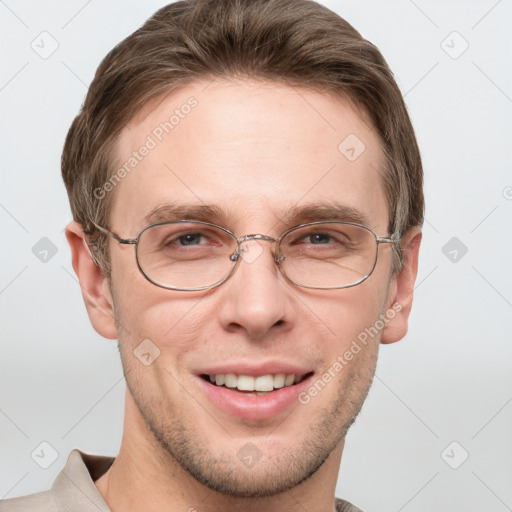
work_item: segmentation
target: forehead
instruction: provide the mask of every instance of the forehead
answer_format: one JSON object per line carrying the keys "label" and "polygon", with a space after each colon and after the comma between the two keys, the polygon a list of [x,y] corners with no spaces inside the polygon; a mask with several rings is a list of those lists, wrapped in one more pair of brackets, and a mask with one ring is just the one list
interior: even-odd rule
{"label": "forehead", "polygon": [[360,212],[373,229],[385,230],[388,223],[388,211],[382,183],[384,158],[379,139],[369,121],[345,99],[302,89],[266,82],[216,80],[195,82],[173,92],[158,102],[150,104],[122,130],[115,149],[114,170],[120,177],[113,188],[114,195],[110,223],[118,229],[131,233],[145,226],[149,212],[167,203],[214,207],[227,223],[242,223],[262,229],[284,221],[287,213],[311,205],[343,205]]}

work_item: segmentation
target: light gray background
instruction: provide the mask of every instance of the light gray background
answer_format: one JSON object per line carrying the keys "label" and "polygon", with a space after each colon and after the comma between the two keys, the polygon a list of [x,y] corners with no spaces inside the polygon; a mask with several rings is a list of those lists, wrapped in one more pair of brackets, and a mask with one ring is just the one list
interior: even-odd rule
{"label": "light gray background", "polygon": [[[510,149],[512,138],[511,1],[332,1],[325,2],[380,48],[395,73],[413,118],[424,161],[427,210],[414,305],[407,338],[395,345],[383,347],[373,388],[358,420],[348,436],[337,493],[368,511],[512,511],[512,353],[510,332],[512,316],[512,252],[510,221],[512,217],[512,181]],[[1,325],[0,366],[0,499],[48,489],[74,447],[93,453],[116,455],[121,440],[124,384],[115,342],[104,340],[91,328],[71,265],[63,228],[71,219],[66,193],[60,177],[60,154],[68,127],[77,113],[98,64],[108,51],[166,2],[158,1],[0,1],[1,65],[0,77],[1,163],[0,218],[2,235],[0,289]],[[30,456],[45,440],[58,452],[58,458],[44,470]],[[57,253],[44,264],[31,250],[43,236],[56,245]],[[467,247],[467,254],[443,254],[443,248],[453,236]],[[30,45],[51,49],[51,41],[46,30],[60,45],[53,54],[44,60]]]}

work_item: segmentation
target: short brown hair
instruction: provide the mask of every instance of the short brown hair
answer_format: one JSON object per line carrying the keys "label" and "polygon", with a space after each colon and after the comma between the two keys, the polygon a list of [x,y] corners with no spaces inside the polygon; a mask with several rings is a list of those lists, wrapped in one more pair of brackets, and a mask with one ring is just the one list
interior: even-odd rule
{"label": "short brown hair", "polygon": [[[99,199],[93,192],[106,183],[114,172],[111,160],[116,141],[123,127],[151,100],[166,96],[176,88],[200,79],[220,77],[231,79],[260,79],[341,96],[349,100],[368,116],[381,140],[386,162],[382,177],[390,214],[388,228],[390,233],[404,233],[413,227],[422,225],[424,213],[423,174],[420,154],[403,98],[390,70],[378,49],[338,15],[322,5],[310,0],[181,0],[160,9],[144,25],[113,48],[102,61],[90,86],[84,103],[68,132],[62,156],[62,175],[68,192],[73,218],[88,232],[95,257],[108,278],[111,271],[107,240],[96,231],[91,221],[108,227],[113,192]],[[400,271],[403,256],[395,243],[392,272]]]}

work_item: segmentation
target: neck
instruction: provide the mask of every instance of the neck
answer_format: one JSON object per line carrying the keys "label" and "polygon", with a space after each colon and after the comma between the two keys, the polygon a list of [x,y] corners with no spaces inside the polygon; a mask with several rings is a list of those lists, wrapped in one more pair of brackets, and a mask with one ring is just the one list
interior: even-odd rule
{"label": "neck", "polygon": [[305,510],[309,512],[331,512],[335,510],[334,503],[335,490],[343,447],[343,441],[339,444],[322,465],[311,477],[287,492],[265,497],[236,497],[217,492],[199,482],[180,466],[174,458],[165,450],[147,427],[127,389],[124,432],[119,453],[109,470],[94,483],[112,512],[127,512],[131,510],[142,510],[146,512],[177,511],[200,512],[219,512],[230,509],[246,512],[261,512],[271,510],[286,512]]}

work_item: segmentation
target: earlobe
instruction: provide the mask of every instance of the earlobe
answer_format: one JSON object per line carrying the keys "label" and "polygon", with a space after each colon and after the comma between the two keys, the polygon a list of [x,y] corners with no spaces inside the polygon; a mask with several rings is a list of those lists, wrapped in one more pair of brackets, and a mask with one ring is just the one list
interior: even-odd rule
{"label": "earlobe", "polygon": [[417,275],[419,251],[422,235],[420,228],[413,228],[406,233],[403,238],[401,243],[403,258],[403,266],[401,271],[393,277],[389,287],[388,306],[386,314],[388,320],[382,332],[381,339],[381,343],[386,344],[393,343],[400,340],[407,334],[408,326],[408,320],[412,306],[415,280]]}
{"label": "earlobe", "polygon": [[95,260],[86,242],[86,236],[81,225],[74,221],[67,226],[65,231],[72,255],[72,264],[79,281],[82,294],[87,311],[91,322],[95,330],[102,336],[109,339],[117,339],[112,296],[110,292],[110,287],[107,279]]}

